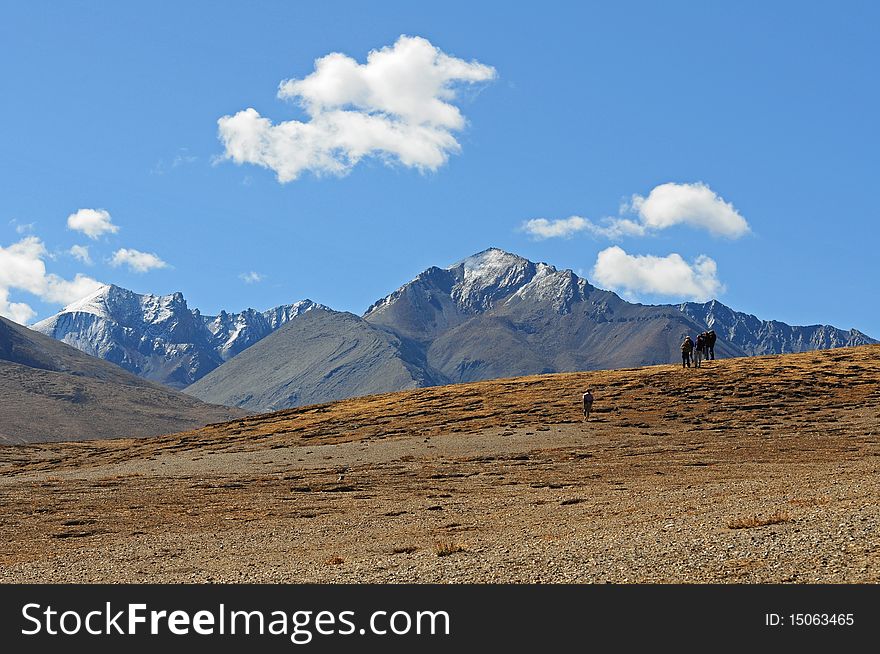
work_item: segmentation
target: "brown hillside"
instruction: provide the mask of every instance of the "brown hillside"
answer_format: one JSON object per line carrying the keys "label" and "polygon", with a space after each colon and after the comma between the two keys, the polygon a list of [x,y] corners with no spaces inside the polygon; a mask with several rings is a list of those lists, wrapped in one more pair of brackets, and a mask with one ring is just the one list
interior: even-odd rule
{"label": "brown hillside", "polygon": [[[687,371],[673,365],[636,369],[548,375],[415,390],[282,411],[145,441],[123,440],[0,448],[0,521],[12,540],[0,556],[0,579],[10,581],[518,581],[855,582],[880,581],[880,519],[878,469],[880,450],[880,345],[799,354],[725,360]],[[579,403],[583,388],[593,387],[596,403],[590,422],[581,421]]]}

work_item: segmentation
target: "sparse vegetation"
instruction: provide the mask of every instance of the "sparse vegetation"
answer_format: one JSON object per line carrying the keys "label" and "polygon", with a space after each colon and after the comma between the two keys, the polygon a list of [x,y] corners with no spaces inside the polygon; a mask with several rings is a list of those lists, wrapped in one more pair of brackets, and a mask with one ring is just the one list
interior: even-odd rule
{"label": "sparse vegetation", "polygon": [[415,546],[399,546],[401,547],[396,547],[392,549],[393,554],[409,554],[414,552],[418,550],[419,548]]}
{"label": "sparse vegetation", "polygon": [[465,548],[461,545],[453,541],[438,541],[434,543],[433,550],[436,556],[441,557],[464,551]]}
{"label": "sparse vegetation", "polygon": [[762,517],[755,515],[732,519],[727,524],[728,529],[746,529],[760,527],[789,522],[793,519],[788,512],[782,511],[777,511],[766,517]]}

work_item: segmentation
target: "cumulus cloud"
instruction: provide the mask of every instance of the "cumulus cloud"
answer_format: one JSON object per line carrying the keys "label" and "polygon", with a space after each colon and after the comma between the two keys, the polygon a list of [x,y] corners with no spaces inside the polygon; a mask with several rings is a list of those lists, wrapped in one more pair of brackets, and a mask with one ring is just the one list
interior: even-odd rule
{"label": "cumulus cloud", "polygon": [[82,232],[90,238],[95,239],[106,233],[118,233],[119,227],[113,224],[110,213],[103,209],[81,209],[67,217],[67,227],[72,230]]}
{"label": "cumulus cloud", "polygon": [[264,275],[254,271],[249,272],[240,274],[239,278],[246,283],[249,284],[257,283],[262,281],[265,279]]}
{"label": "cumulus cloud", "polygon": [[91,258],[88,246],[74,245],[68,251],[71,256],[85,264],[92,265],[93,262]]}
{"label": "cumulus cloud", "polygon": [[275,124],[251,108],[218,119],[219,137],[225,148],[224,157],[239,163],[251,163],[273,170],[282,184],[296,179],[304,172],[344,175],[364,157],[373,156],[422,170],[436,170],[461,148],[453,133],[463,129],[467,121],[454,103],[457,89],[463,85],[489,81],[496,77],[495,68],[473,61],[469,62],[448,55],[424,38],[401,36],[394,45],[371,51],[364,65],[343,53],[332,53],[316,60],[314,72],[302,79],[285,80],[279,85],[278,97],[296,102],[309,117],[306,121],[291,120]]}
{"label": "cumulus cloud", "polygon": [[717,276],[717,266],[714,260],[702,254],[690,264],[676,253],[663,257],[647,255],[631,255],[616,245],[600,251],[591,275],[598,285],[620,292],[626,297],[633,298],[641,293],[669,296],[703,302],[715,297],[724,290]]}
{"label": "cumulus cloud", "polygon": [[22,324],[26,323],[37,314],[27,303],[10,301],[10,290],[21,290],[32,294],[47,302],[62,304],[68,304],[98,289],[102,283],[79,273],[70,281],[52,273],[47,273],[45,262],[48,253],[42,241],[37,236],[29,236],[7,247],[0,246],[0,314]]}
{"label": "cumulus cloud", "polygon": [[154,253],[141,252],[135,249],[127,248],[121,248],[116,251],[110,260],[110,264],[115,267],[126,266],[132,271],[142,273],[156,269],[160,269],[168,267],[167,263]]}
{"label": "cumulus cloud", "polygon": [[644,226],[649,229],[660,230],[681,224],[704,229],[715,235],[737,239],[751,231],[747,222],[736,210],[731,203],[727,202],[702,182],[690,184],[667,183],[655,187],[646,198],[638,195],[633,196],[630,206],[637,214]]}
{"label": "cumulus cloud", "polygon": [[[655,187],[647,196],[633,195],[630,201],[622,206],[618,217],[606,217],[598,223],[579,216],[573,216],[566,219],[549,220],[542,218],[526,220],[520,228],[537,239],[568,238],[577,233],[584,232],[614,240],[629,236],[642,236],[677,225],[685,225],[706,230],[714,235],[737,238],[749,233],[750,229],[747,222],[732,205],[719,196],[706,185],[700,182],[691,184],[666,183]],[[635,214],[636,220],[624,216],[629,213]]]}

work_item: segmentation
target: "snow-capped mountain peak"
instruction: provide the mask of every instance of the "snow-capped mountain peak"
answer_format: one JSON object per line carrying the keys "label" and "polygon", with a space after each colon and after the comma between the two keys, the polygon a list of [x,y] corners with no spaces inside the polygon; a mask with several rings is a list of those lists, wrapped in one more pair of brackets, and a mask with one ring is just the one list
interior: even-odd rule
{"label": "snow-capped mountain peak", "polygon": [[98,288],[94,292],[63,307],[60,313],[72,313],[76,312],[89,313],[103,317],[107,317],[108,312],[107,307],[108,297],[114,287],[111,285],[105,284]]}
{"label": "snow-capped mountain peak", "polygon": [[468,310],[485,311],[500,302],[528,300],[539,302],[549,302],[556,311],[565,312],[573,298],[586,284],[569,270],[561,271],[546,263],[535,263],[524,258],[497,248],[490,248],[465,259],[449,269],[459,277],[451,294],[460,306]]}

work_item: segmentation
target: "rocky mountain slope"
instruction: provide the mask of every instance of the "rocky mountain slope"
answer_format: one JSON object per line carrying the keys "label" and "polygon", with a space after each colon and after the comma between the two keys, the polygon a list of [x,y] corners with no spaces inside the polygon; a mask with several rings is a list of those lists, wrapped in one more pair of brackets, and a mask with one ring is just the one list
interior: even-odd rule
{"label": "rocky mountain slope", "polygon": [[0,320],[0,442],[13,443],[149,436],[173,432],[230,419],[244,413],[239,410],[202,403],[192,397],[140,378],[100,359],[87,355],[72,347],[4,319]]}
{"label": "rocky mountain slope", "polygon": [[250,309],[240,313],[221,312],[218,316],[202,316],[199,311],[189,309],[181,292],[165,296],[138,294],[114,285],[108,285],[98,289],[95,293],[67,306],[54,316],[33,325],[34,330],[62,341],[88,354],[110,361],[139,376],[177,388],[184,388],[301,313],[316,305],[308,300],[260,312]]}
{"label": "rocky mountain slope", "polygon": [[206,401],[237,406],[253,411],[262,411],[436,384],[442,381],[428,376],[400,339],[352,314],[316,308],[293,320],[186,389],[186,392]]}

